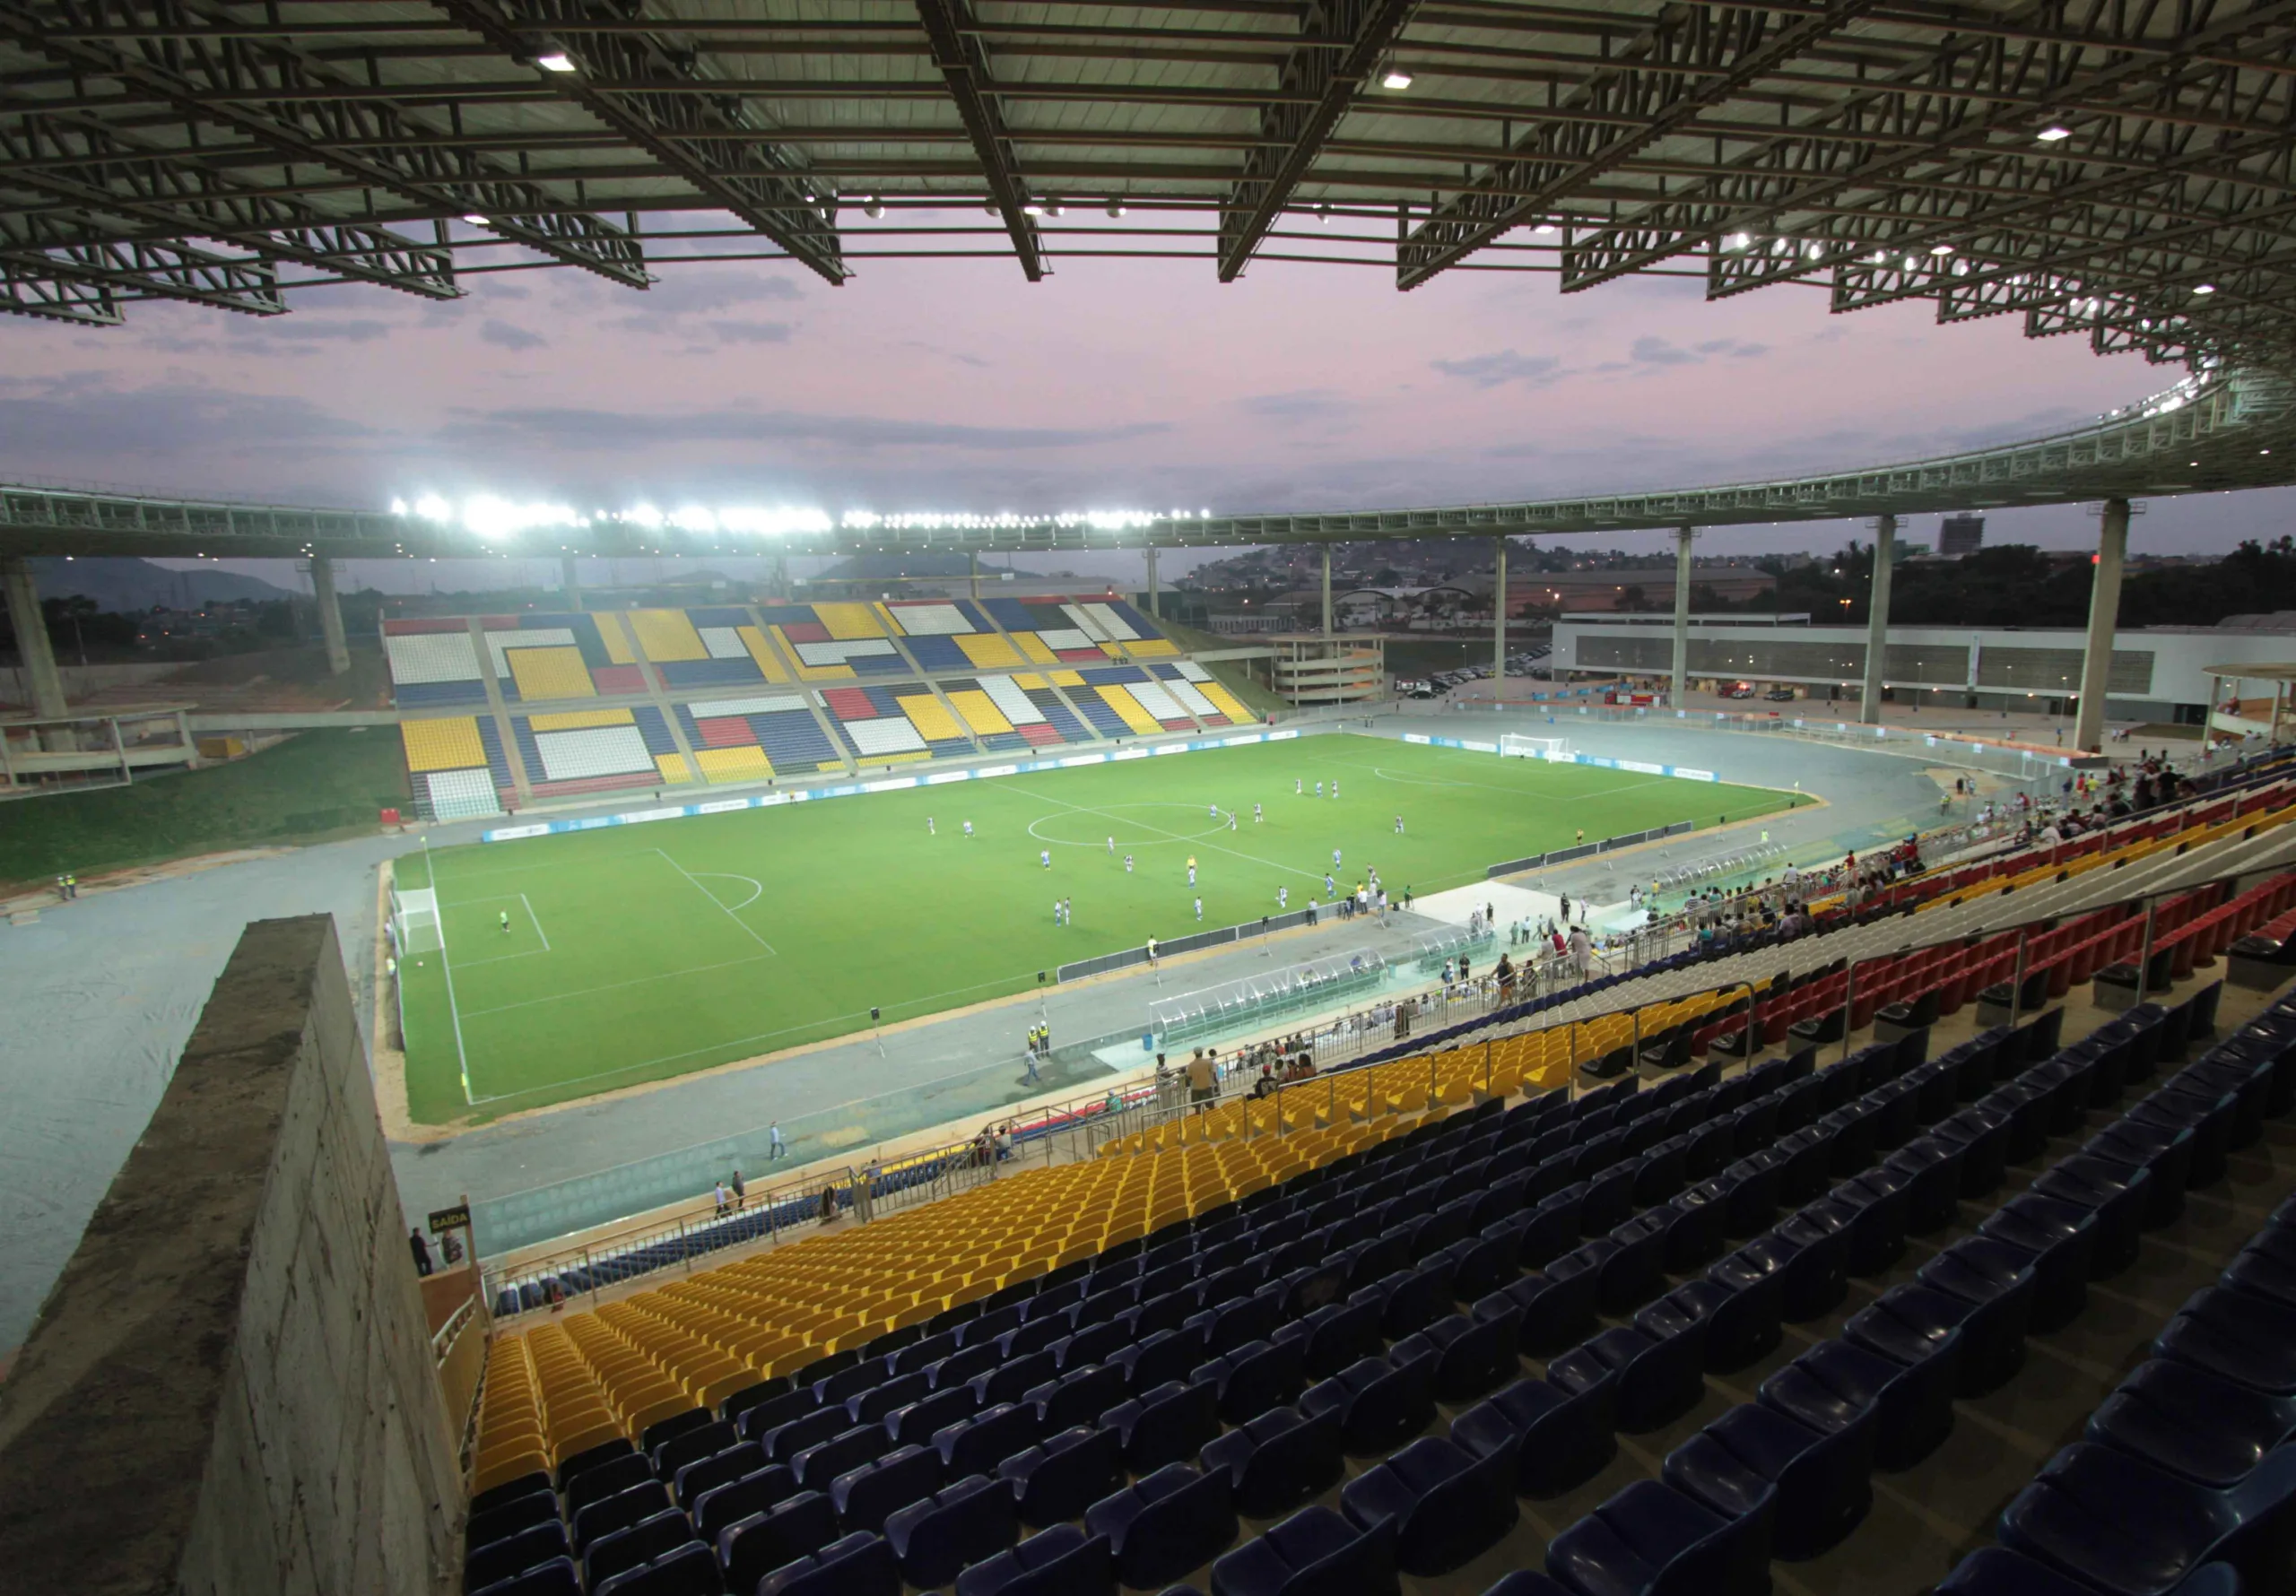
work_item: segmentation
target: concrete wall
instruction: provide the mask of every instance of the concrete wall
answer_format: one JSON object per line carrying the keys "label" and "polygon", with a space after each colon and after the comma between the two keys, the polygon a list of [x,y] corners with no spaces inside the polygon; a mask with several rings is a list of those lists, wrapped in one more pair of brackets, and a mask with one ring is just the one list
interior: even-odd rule
{"label": "concrete wall", "polygon": [[10,1589],[144,1595],[171,1590],[204,1596],[448,1592],[464,1500],[424,1318],[332,918],[311,916],[250,924],[213,990],[161,1104],[48,1299],[0,1398],[0,1533]]}

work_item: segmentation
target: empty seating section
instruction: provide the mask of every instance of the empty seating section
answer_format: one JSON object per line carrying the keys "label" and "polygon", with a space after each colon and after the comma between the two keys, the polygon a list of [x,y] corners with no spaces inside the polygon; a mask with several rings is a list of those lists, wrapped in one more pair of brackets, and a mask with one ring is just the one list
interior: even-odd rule
{"label": "empty seating section", "polygon": [[760,614],[769,629],[796,662],[798,678],[803,681],[849,680],[859,672],[905,672],[910,667],[879,620],[875,605],[847,604],[760,606]]}
{"label": "empty seating section", "polygon": [[[985,751],[1025,748],[1031,741],[1016,728],[1015,716],[1022,723],[1041,724],[1044,718],[1021,690],[1013,686],[1009,678],[992,678],[986,681],[962,678],[944,678],[937,683],[952,710]],[[990,682],[1002,684],[993,690]]]}
{"label": "empty seating section", "polygon": [[1047,664],[1060,663],[1100,664],[1106,657],[1095,638],[1078,628],[1057,600],[992,599],[983,601],[982,607],[1002,627],[1030,664]]}
{"label": "empty seating section", "polygon": [[[2144,920],[2126,903],[2100,906],[2028,936],[2018,971],[2015,932],[1796,976],[1544,1023],[1322,1078],[1273,1100],[1238,1102],[1109,1144],[1091,1161],[1040,1167],[495,1339],[478,1423],[468,1587],[474,1592],[567,1560],[561,1590],[674,1565],[660,1589],[796,1590],[1158,1590],[1211,1563],[1214,1592],[1380,1590],[1456,1570],[1514,1531],[1518,1496],[1554,1496],[1592,1479],[1632,1436],[1674,1425],[1708,1394],[1707,1373],[1744,1369],[1780,1346],[1781,1327],[1835,1314],[1849,1278],[1904,1274],[1612,1497],[1545,1544],[1545,1574],[1514,1574],[1492,1596],[1768,1590],[1770,1562],[1815,1557],[1856,1533],[1873,1500],[1870,1474],[1918,1462],[1957,1424],[1956,1404],[2017,1379],[2026,1336],[2069,1323],[2193,1188],[2224,1180],[2227,1155],[2296,1106],[2296,999],[2179,1069],[2213,1027],[2220,986],[2141,1007],[2061,1047],[2062,1010],[1987,1029],[1930,1059],[1928,1023],[2015,973],[2040,1002],[2133,947]],[[2296,1202],[2163,1331],[2154,1354],[2004,1514],[2001,1533],[1945,1590],[2152,1596],[2213,1560],[2277,1577],[2296,1497]],[[2296,874],[2274,874],[2237,895],[2212,886],[2172,895],[2154,916],[2156,950],[2206,959],[2296,906]],[[1828,1068],[1787,1022],[1790,1054],[1734,1073],[1679,1066],[1731,1034],[1745,1047],[1807,1002],[1813,1017],[1903,1024]],[[1553,1090],[1637,1051],[1660,1080]],[[1914,1267],[1905,1240],[1967,1221],[1972,1201],[1990,1217]]]}
{"label": "empty seating section", "polygon": [[902,709],[891,689],[850,687],[824,689],[822,700],[861,762],[888,763],[931,757],[924,735]]}
{"label": "empty seating section", "polygon": [[396,702],[403,707],[485,702],[486,693],[477,654],[465,620],[384,621],[383,642]]}
{"label": "empty seating section", "polygon": [[595,697],[595,688],[578,649],[570,646],[526,647],[509,650],[507,655],[516,697],[526,701]]}
{"label": "empty seating section", "polygon": [[431,819],[439,821],[495,818],[503,812],[496,783],[490,772],[483,769],[431,772],[414,778]]}
{"label": "empty seating section", "polygon": [[927,671],[961,670],[987,664],[1018,664],[1023,662],[1009,642],[999,636],[978,607],[965,600],[944,601],[930,600],[896,603],[881,607],[880,615],[902,639],[904,646],[919,668]]}
{"label": "empty seating section", "polygon": [[633,708],[570,712],[512,717],[513,733],[538,795],[547,796],[689,780],[691,776],[660,711],[649,705]]}
{"label": "empty seating section", "polygon": [[474,717],[462,716],[402,722],[401,730],[409,770],[413,773],[483,768],[487,760]]}
{"label": "empty seating section", "polygon": [[819,771],[842,772],[847,768],[839,750],[829,742],[814,717],[807,694],[795,691],[734,698],[697,700],[677,706],[675,712],[704,779],[718,782],[764,779],[776,774],[808,774]]}
{"label": "empty seating section", "polygon": [[896,703],[929,749],[934,755],[969,754],[978,751],[966,727],[952,711],[929,690],[918,690],[894,694]]}

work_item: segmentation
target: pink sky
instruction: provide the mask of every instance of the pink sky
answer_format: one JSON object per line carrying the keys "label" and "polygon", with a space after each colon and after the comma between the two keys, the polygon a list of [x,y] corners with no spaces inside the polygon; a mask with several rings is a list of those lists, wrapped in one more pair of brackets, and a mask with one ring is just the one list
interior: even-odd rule
{"label": "pink sky", "polygon": [[[292,315],[265,321],[182,306],[133,305],[128,326],[101,332],[0,317],[0,477],[373,506],[396,496],[488,490],[591,503],[638,498],[979,510],[1183,506],[1223,511],[1396,506],[1691,484],[1884,462],[2054,429],[2169,385],[2177,373],[2128,358],[2099,360],[2078,339],[2024,340],[2015,317],[1940,328],[1925,303],[1830,317],[1821,289],[1780,288],[1709,305],[1696,280],[1640,280],[1562,297],[1552,277],[1456,272],[1405,296],[1386,271],[1263,262],[1239,284],[1217,284],[1208,262],[1073,259],[1034,286],[1008,261],[870,262],[842,289],[777,264],[670,265],[644,294],[564,270],[469,277],[470,296],[444,307],[362,286],[301,291]],[[2214,547],[2283,529],[2289,502],[2276,492],[2156,505],[2139,530],[2139,548]],[[2000,533],[2057,543],[2084,535],[2077,509],[2004,519]],[[1722,533],[1718,547],[1832,545],[1834,528]]]}

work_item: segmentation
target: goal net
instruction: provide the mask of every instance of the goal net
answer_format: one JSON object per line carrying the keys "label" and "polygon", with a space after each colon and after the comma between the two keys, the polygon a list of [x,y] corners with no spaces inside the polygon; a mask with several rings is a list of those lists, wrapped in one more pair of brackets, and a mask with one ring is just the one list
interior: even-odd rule
{"label": "goal net", "polygon": [[1502,756],[1544,759],[1554,761],[1569,761],[1572,757],[1568,737],[1544,736],[1503,733],[1500,741],[1500,751]]}
{"label": "goal net", "polygon": [[390,916],[399,958],[440,950],[444,942],[434,889],[392,889]]}

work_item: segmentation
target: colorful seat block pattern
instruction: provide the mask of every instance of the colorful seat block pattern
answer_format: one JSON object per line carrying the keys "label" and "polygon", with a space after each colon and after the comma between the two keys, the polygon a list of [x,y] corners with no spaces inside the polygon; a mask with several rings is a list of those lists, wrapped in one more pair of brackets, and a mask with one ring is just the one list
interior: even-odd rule
{"label": "colorful seat block pattern", "polygon": [[928,750],[936,755],[971,753],[975,747],[967,727],[944,702],[928,691],[898,693],[895,699],[904,716],[925,740]]}
{"label": "colorful seat block pattern", "polygon": [[1251,724],[1254,718],[1243,704],[1234,697],[1225,686],[1214,681],[1207,680],[1199,685],[1199,690],[1230,723],[1237,724]]}
{"label": "colorful seat block pattern", "polygon": [[394,620],[384,622],[384,646],[396,703],[403,707],[485,702],[486,694],[476,650],[465,620]]}
{"label": "colorful seat block pattern", "polygon": [[480,769],[432,772],[415,778],[422,783],[433,818],[439,821],[447,821],[497,818],[502,814],[498,790],[486,771]]}
{"label": "colorful seat block pattern", "polygon": [[487,759],[475,717],[465,716],[401,723],[401,731],[409,772],[419,775],[437,771],[483,768]]}
{"label": "colorful seat block pattern", "polygon": [[848,687],[823,690],[822,700],[858,758],[873,762],[932,755],[926,738],[905,713],[891,690],[878,688]]}
{"label": "colorful seat block pattern", "polygon": [[761,779],[779,772],[844,771],[841,750],[823,735],[804,693],[787,692],[723,699],[700,700],[677,707],[676,713],[703,776],[713,781]]}

